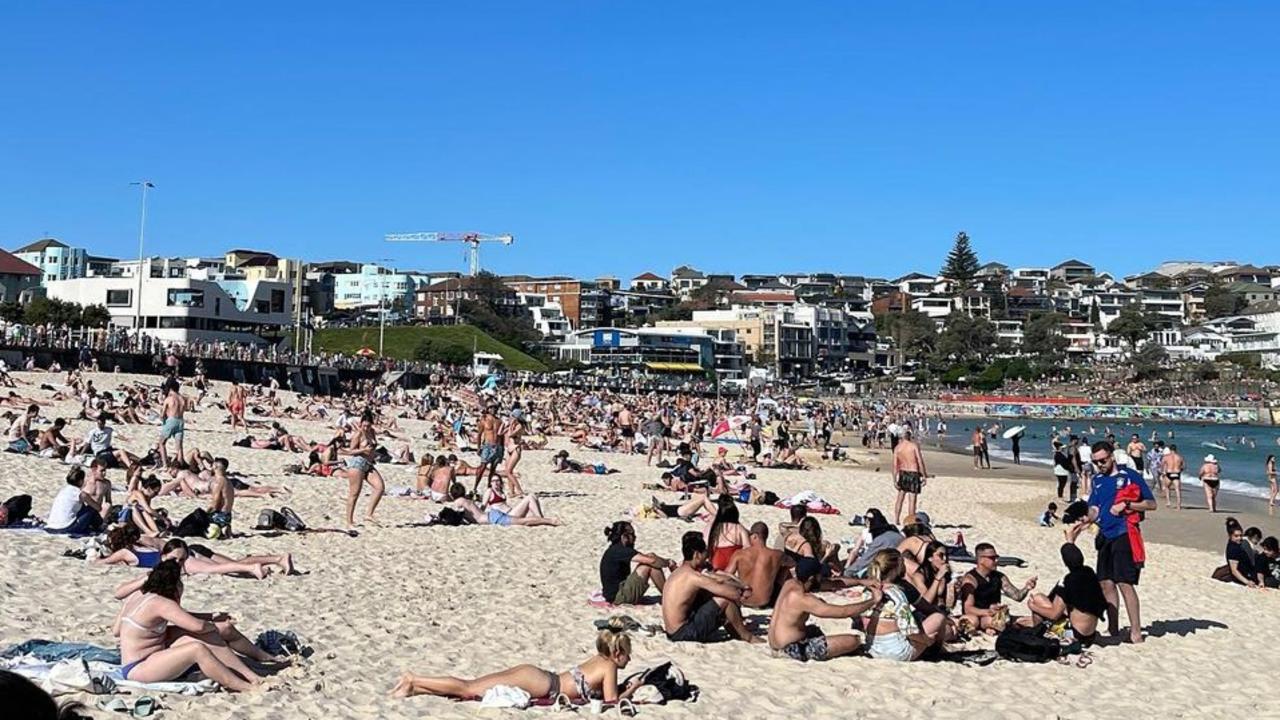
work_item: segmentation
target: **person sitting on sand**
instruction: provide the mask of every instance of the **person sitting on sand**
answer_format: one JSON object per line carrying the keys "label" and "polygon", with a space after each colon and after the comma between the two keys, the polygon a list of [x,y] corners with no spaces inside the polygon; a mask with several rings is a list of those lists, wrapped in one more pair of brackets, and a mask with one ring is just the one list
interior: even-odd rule
{"label": "person sitting on sand", "polygon": [[69,470],[66,477],[66,486],[61,489],[54,499],[46,521],[46,531],[77,535],[95,532],[102,527],[104,519],[103,514],[109,506],[109,494],[104,507],[103,500],[91,489],[86,487],[86,474],[83,468],[75,467]]}
{"label": "person sitting on sand", "polygon": [[823,539],[821,526],[817,519],[808,515],[799,524],[796,531],[787,538],[785,553],[795,561],[805,557],[816,559],[826,568],[823,578],[842,573],[844,567],[838,556],[839,546]]}
{"label": "person sitting on sand", "polygon": [[125,600],[113,626],[113,632],[119,639],[122,664],[120,672],[124,679],[146,683],[170,681],[183,676],[194,665],[206,676],[230,691],[237,692],[256,688],[262,679],[222,640],[215,622],[200,619],[183,609],[180,603],[183,592],[180,564],[175,560],[164,560],[154,568],[138,590]]}
{"label": "person sitting on sand", "polygon": [[478,701],[494,686],[508,686],[521,689],[534,699],[554,702],[563,694],[571,702],[583,702],[597,698],[611,704],[630,697],[640,686],[640,675],[625,688],[618,688],[618,670],[626,668],[631,659],[632,645],[621,619],[611,618],[608,624],[597,636],[595,655],[569,671],[557,673],[526,664],[474,679],[466,679],[450,676],[421,676],[408,672],[403,673],[391,693],[392,697],[402,698],[426,694]]}
{"label": "person sitting on sand", "polygon": [[169,524],[167,516],[151,506],[151,500],[161,493],[162,486],[161,481],[152,474],[139,482],[127,494],[121,516],[141,530],[144,535],[155,538],[168,529]]}
{"label": "person sitting on sand", "polygon": [[814,594],[820,588],[824,572],[821,563],[811,558],[804,558],[795,566],[795,577],[787,579],[781,586],[769,624],[768,639],[771,650],[799,661],[822,661],[855,653],[862,645],[861,638],[853,634],[827,636],[815,625],[807,624],[811,615],[827,619],[846,619],[856,617],[878,605],[882,599],[880,587],[870,587],[869,598],[860,602],[840,605],[827,603]]}
{"label": "person sitting on sand", "polygon": [[676,642],[710,642],[716,639],[720,627],[726,627],[734,637],[752,643],[760,643],[760,639],[753,636],[744,623],[739,604],[751,595],[751,589],[723,574],[706,572],[709,555],[706,542],[701,533],[691,530],[682,536],[682,563],[668,578],[662,597],[663,626],[669,640]]}
{"label": "person sitting on sand", "polygon": [[732,497],[727,495],[720,495],[716,503],[718,512],[709,520],[703,534],[710,552],[710,565],[713,570],[726,571],[734,554],[748,544],[748,533],[740,523],[738,509]]}
{"label": "person sitting on sand", "polygon": [[1251,588],[1257,588],[1266,586],[1262,582],[1255,566],[1256,555],[1250,555],[1242,526],[1234,517],[1229,517],[1225,523],[1228,540],[1226,548],[1226,565],[1227,573],[1217,573],[1229,582],[1233,582]]}
{"label": "person sitting on sand", "polygon": [[635,605],[640,603],[648,587],[653,586],[661,595],[666,579],[666,571],[676,569],[676,562],[655,554],[638,552],[635,547],[636,534],[632,523],[625,521],[617,521],[604,531],[610,543],[601,558],[599,568],[603,597],[610,603],[616,605]]}
{"label": "person sitting on sand", "polygon": [[56,418],[51,426],[40,432],[37,437],[36,450],[41,457],[49,459],[64,459],[70,451],[70,441],[62,433],[66,425],[66,420],[62,418]]}
{"label": "person sitting on sand", "polygon": [[962,601],[964,619],[975,629],[994,634],[1003,629],[1008,619],[1008,607],[1000,602],[1002,594],[1020,603],[1036,585],[1037,578],[1033,576],[1021,588],[1017,588],[997,567],[999,556],[992,544],[983,542],[975,546],[976,567],[965,574],[960,581],[959,594]]}
{"label": "person sitting on sand", "polygon": [[767,608],[775,603],[783,584],[796,562],[784,551],[768,548],[768,526],[762,522],[755,522],[748,533],[749,545],[734,554],[726,570],[751,589],[749,596],[741,602],[745,606],[755,608]]}
{"label": "person sitting on sand", "polygon": [[860,577],[864,574],[876,555],[882,551],[891,549],[896,550],[905,537],[894,525],[890,524],[880,510],[873,508],[868,510],[866,515],[867,529],[863,536],[848,554],[844,576],[849,577]]}
{"label": "person sitting on sand", "polygon": [[868,577],[879,582],[883,596],[882,601],[863,613],[862,626],[866,635],[866,643],[870,657],[904,662],[918,659],[931,649],[940,646],[949,633],[947,619],[940,613],[918,614],[899,583],[905,572],[905,563],[901,554],[895,548],[877,552],[868,569]]}
{"label": "person sitting on sand", "polygon": [[[288,659],[268,653],[250,641],[238,630],[233,619],[225,612],[188,612],[196,618],[213,622],[217,630],[218,637],[237,654],[261,663],[288,664]],[[139,592],[148,579],[149,574],[144,574],[118,584],[113,592],[114,599],[126,601]]]}
{"label": "person sitting on sand", "polygon": [[774,545],[777,550],[785,550],[790,536],[798,530],[799,524],[804,518],[808,516],[808,509],[806,505],[802,504],[794,504],[789,509],[790,521],[783,521],[778,524],[778,530]]}
{"label": "person sitting on sand", "polygon": [[908,538],[898,547],[903,556],[906,568],[903,585],[905,593],[919,611],[949,613],[949,608],[953,607],[955,602],[955,586],[951,581],[951,570],[948,559],[947,547],[940,542],[931,539],[920,545],[918,553],[913,553],[901,548],[912,538]]}
{"label": "person sitting on sand", "polygon": [[1077,640],[1087,645],[1096,639],[1099,621],[1104,616],[1107,604],[1095,571],[1086,565],[1083,554],[1073,542],[1063,543],[1060,551],[1067,573],[1048,595],[1037,593],[1031,595],[1026,602],[1034,622],[1048,621],[1052,624],[1066,619]]}

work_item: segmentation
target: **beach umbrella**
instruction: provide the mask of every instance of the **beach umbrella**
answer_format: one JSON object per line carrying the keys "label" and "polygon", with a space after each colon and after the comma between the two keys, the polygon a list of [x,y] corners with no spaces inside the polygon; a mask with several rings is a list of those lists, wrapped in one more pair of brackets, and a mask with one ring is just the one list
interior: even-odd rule
{"label": "beach umbrella", "polygon": [[735,415],[720,419],[714,426],[710,433],[712,440],[717,439],[723,435],[736,432],[738,429],[745,426],[751,422],[751,417],[744,415]]}
{"label": "beach umbrella", "polygon": [[376,351],[369,347],[363,347],[355,353],[362,357],[372,357],[377,355]]}

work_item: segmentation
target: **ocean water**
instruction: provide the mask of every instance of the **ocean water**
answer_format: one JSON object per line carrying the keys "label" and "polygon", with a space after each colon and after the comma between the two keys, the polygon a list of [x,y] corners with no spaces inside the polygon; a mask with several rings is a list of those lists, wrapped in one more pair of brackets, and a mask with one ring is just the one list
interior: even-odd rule
{"label": "ocean water", "polygon": [[1115,434],[1120,450],[1128,443],[1132,434],[1136,432],[1149,448],[1154,431],[1156,439],[1177,445],[1185,460],[1184,483],[1198,487],[1201,483],[1196,475],[1206,455],[1215,454],[1221,468],[1222,490],[1263,498],[1269,497],[1269,486],[1265,473],[1265,460],[1270,453],[1280,457],[1280,427],[1265,426],[1146,422],[1142,423],[1029,420],[956,418],[948,420],[948,434],[944,441],[945,446],[969,450],[969,434],[977,422],[987,429],[998,424],[1000,428],[996,438],[987,437],[992,457],[1007,461],[1013,459],[1010,441],[998,436],[1007,428],[1022,424],[1027,429],[1021,441],[1021,458],[1023,463],[1052,467],[1051,441],[1055,430],[1060,433],[1066,430],[1094,441],[1104,439],[1108,432]]}

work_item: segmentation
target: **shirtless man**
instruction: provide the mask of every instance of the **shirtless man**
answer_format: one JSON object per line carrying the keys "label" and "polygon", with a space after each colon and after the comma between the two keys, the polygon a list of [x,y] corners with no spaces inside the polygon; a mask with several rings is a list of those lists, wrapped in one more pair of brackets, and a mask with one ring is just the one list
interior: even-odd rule
{"label": "shirtless man", "polygon": [[862,602],[840,605],[827,603],[813,594],[819,588],[823,573],[821,564],[812,558],[802,558],[796,567],[795,578],[786,580],[778,596],[769,627],[768,638],[771,649],[798,661],[820,661],[851,654],[862,646],[861,638],[850,633],[826,637],[816,625],[808,625],[811,616],[829,619],[851,619],[878,605],[882,598],[882,591],[876,584],[869,587],[870,597]]}
{"label": "shirtless man", "polygon": [[62,418],[57,418],[51,427],[40,432],[37,439],[37,450],[41,457],[50,458],[64,458],[69,451],[70,441],[62,435],[62,431],[65,427],[66,421]]}
{"label": "shirtless man", "polygon": [[223,527],[225,532],[229,533],[231,523],[236,491],[226,474],[228,467],[228,461],[224,458],[215,458],[213,476],[210,482],[210,496],[208,511],[211,522]]}
{"label": "shirtless man", "polygon": [[635,453],[635,422],[634,415],[625,405],[619,412],[616,418],[616,423],[620,434],[626,447],[626,453],[630,455]]}
{"label": "shirtless man", "polygon": [[476,495],[480,483],[485,480],[487,470],[490,477],[497,474],[499,465],[503,459],[504,449],[501,439],[500,426],[492,406],[488,406],[485,410],[478,424],[478,430],[480,449],[480,467],[473,485],[472,494]]}
{"label": "shirtless man", "polygon": [[167,442],[172,438],[176,438],[177,458],[183,458],[183,442],[185,426],[184,415],[186,404],[179,391],[179,386],[176,380],[171,379],[165,383],[166,394],[162,406],[162,423],[158,445],[160,467],[168,466]]}
{"label": "shirtless man", "polygon": [[436,502],[446,502],[449,489],[454,485],[457,476],[454,466],[449,463],[447,456],[441,455],[436,458],[431,469],[429,483],[429,490],[431,499]]}
{"label": "shirtless man", "polygon": [[981,469],[982,453],[982,447],[985,441],[984,433],[980,427],[975,427],[971,435],[971,440],[973,459],[973,469]]}
{"label": "shirtless man", "polygon": [[903,506],[906,500],[906,519],[914,519],[916,512],[918,496],[927,478],[925,462],[919,446],[915,443],[911,429],[907,427],[893,452],[893,475],[897,492],[894,509],[895,519],[899,525],[904,525]]}
{"label": "shirtless man", "polygon": [[704,573],[709,556],[702,532],[691,531],[684,534],[682,541],[682,564],[667,578],[662,597],[663,626],[668,639],[674,642],[709,642],[715,639],[721,626],[725,627],[736,637],[750,643],[760,643],[761,639],[753,636],[744,623],[740,608],[740,603],[751,595],[751,590],[722,574]]}
{"label": "shirtless man", "polygon": [[742,605],[754,608],[765,608],[774,603],[784,580],[787,576],[787,569],[793,566],[792,560],[780,550],[767,547],[768,535],[768,526],[762,522],[756,522],[751,527],[748,535],[750,544],[733,555],[727,568],[727,572],[737,577],[750,588],[750,595],[742,601]]}
{"label": "shirtless man", "polygon": [[1138,434],[1134,433],[1126,447],[1126,451],[1133,462],[1133,467],[1137,472],[1142,473],[1145,467],[1145,462],[1146,446],[1141,440]]}
{"label": "shirtless man", "polygon": [[28,438],[31,423],[39,412],[39,406],[31,403],[24,412],[11,422],[6,438],[8,451],[22,454],[31,451],[31,444]]}
{"label": "shirtless man", "polygon": [[1185,466],[1185,460],[1178,451],[1176,444],[1171,444],[1162,464],[1163,476],[1161,484],[1166,503],[1170,503],[1170,490],[1172,490],[1176,499],[1175,509],[1182,510],[1181,483],[1181,476]]}

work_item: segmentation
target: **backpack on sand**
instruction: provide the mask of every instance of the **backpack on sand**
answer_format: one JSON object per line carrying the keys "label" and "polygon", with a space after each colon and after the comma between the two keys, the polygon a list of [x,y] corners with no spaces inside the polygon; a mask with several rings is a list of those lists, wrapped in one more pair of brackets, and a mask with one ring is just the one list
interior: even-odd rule
{"label": "backpack on sand", "polygon": [[1069,648],[1065,648],[1058,641],[1045,637],[1041,628],[1032,629],[1011,625],[999,634],[994,647],[1000,657],[1016,662],[1041,663],[1048,662],[1068,653]]}
{"label": "backpack on sand", "polygon": [[197,508],[181,520],[172,533],[175,537],[205,537],[210,523],[209,515],[205,509],[201,508]]}

